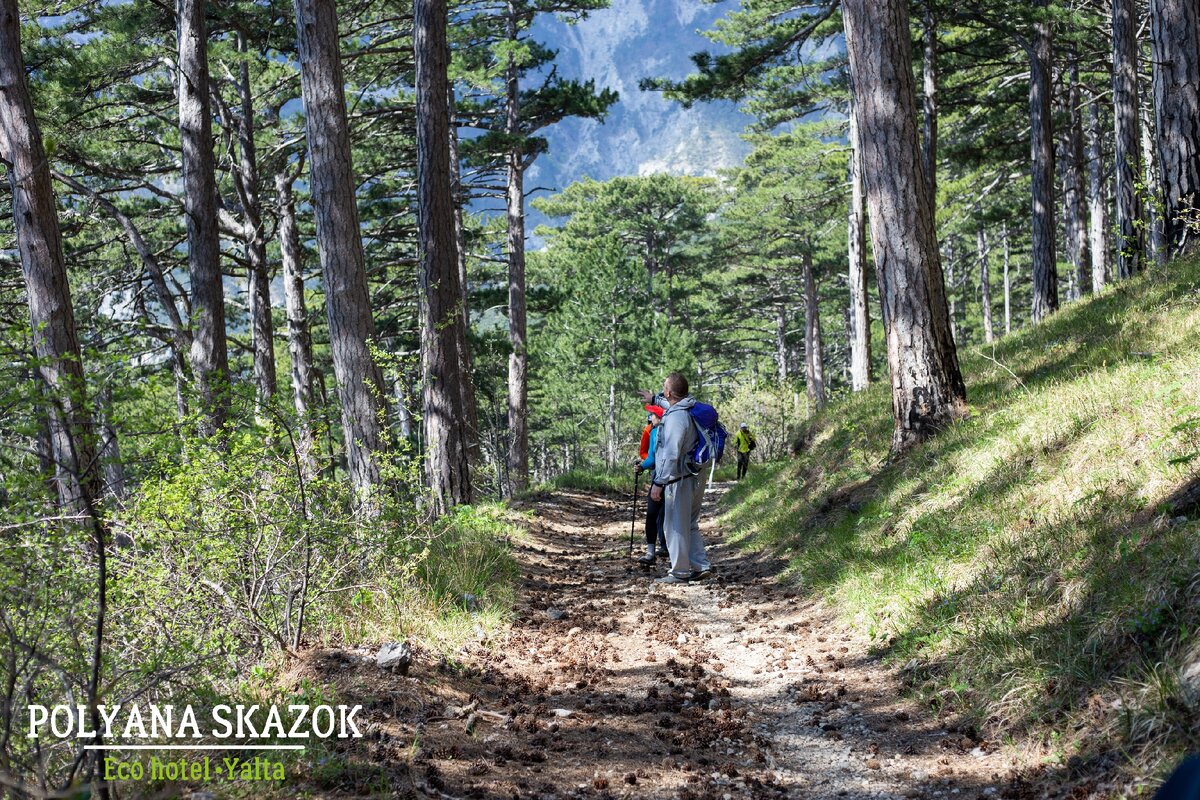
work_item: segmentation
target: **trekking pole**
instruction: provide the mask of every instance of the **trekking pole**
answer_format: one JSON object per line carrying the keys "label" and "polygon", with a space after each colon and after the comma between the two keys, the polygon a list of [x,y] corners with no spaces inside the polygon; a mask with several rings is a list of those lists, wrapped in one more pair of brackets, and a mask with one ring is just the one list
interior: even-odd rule
{"label": "trekking pole", "polygon": [[635,472],[635,487],[633,495],[632,511],[630,540],[629,545],[629,553],[628,557],[632,558],[634,542],[634,536],[637,514],[636,510],[640,479],[640,471]]}

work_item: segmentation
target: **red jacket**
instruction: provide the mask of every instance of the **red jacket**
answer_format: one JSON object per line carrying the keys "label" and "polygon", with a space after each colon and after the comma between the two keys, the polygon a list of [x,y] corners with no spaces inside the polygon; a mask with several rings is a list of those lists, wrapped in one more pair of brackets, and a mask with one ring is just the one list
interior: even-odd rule
{"label": "red jacket", "polygon": [[647,424],[642,432],[639,452],[639,456],[642,461],[645,461],[649,453],[649,447],[650,433],[653,427],[652,425]]}

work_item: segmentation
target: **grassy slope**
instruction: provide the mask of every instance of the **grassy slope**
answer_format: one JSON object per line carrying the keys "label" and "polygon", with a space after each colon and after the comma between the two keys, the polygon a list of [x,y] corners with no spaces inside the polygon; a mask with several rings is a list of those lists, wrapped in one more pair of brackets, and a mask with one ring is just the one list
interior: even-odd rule
{"label": "grassy slope", "polygon": [[1194,258],[1067,308],[1044,324],[1015,334],[985,349],[975,346],[961,350],[971,417],[893,465],[885,462],[892,420],[886,384],[833,404],[806,431],[804,452],[792,462],[760,469],[728,496],[727,519],[745,545],[784,552],[795,580],[825,594],[852,623],[870,632],[893,663],[906,664],[914,687],[933,705],[973,714],[996,736],[1041,736],[1048,761],[1079,757],[1123,764],[1125,769],[1157,768],[1182,750],[1200,750],[1200,515],[1173,500],[1199,476],[1200,421],[1200,261]]}

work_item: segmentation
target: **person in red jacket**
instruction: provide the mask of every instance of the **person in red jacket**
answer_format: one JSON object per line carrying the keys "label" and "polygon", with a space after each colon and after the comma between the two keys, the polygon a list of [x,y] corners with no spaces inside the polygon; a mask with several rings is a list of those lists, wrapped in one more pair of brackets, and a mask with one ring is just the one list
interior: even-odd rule
{"label": "person in red jacket", "polygon": [[[646,506],[645,529],[646,552],[637,562],[649,568],[655,564],[657,557],[669,558],[664,535],[664,503],[660,500],[656,500],[648,493]],[[649,469],[652,475],[655,468],[655,457],[664,409],[655,405],[645,405],[648,414],[646,428],[643,432],[642,445],[639,451],[640,458],[635,467],[637,474]]]}

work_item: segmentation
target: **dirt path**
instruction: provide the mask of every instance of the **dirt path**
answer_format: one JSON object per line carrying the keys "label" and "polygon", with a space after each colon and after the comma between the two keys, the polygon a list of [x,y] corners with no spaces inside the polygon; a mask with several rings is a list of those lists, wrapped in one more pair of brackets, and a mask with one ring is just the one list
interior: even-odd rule
{"label": "dirt path", "polygon": [[[339,689],[367,697],[373,742],[369,760],[385,766],[393,790],[411,796],[517,798],[621,797],[636,798],[871,798],[1000,796],[1000,778],[1012,764],[972,730],[958,730],[899,700],[898,676],[870,658],[866,642],[839,627],[824,608],[777,583],[778,564],[725,546],[707,507],[704,528],[716,574],[707,583],[654,587],[652,577],[628,560],[629,504],[595,494],[563,492],[530,503],[536,515],[527,541],[515,546],[524,573],[517,620],[505,640],[466,653],[467,669],[448,681],[431,665],[418,665],[407,678],[386,675]],[[320,671],[337,677],[339,656]]]}

